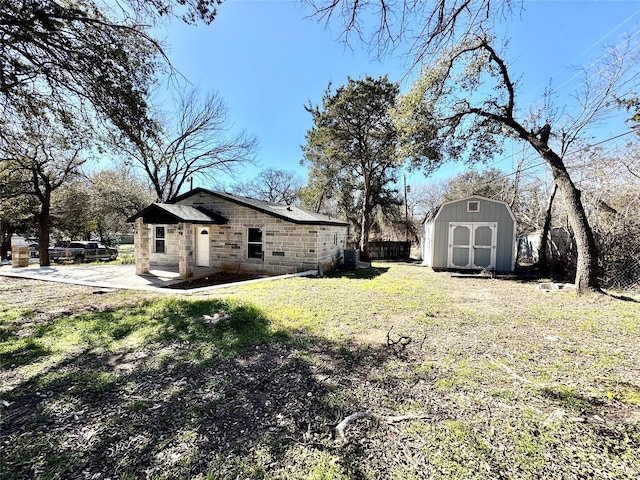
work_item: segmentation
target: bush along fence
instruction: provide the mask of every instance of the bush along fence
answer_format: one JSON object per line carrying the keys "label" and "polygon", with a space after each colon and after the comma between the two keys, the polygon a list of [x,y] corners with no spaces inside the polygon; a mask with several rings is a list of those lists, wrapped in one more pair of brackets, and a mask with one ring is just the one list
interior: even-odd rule
{"label": "bush along fence", "polygon": [[[640,292],[640,222],[630,221],[626,219],[612,221],[604,226],[598,224],[594,230],[599,256],[599,269],[598,274],[602,287],[606,289]],[[549,235],[547,256],[550,275],[555,279],[566,281],[573,281],[576,265],[576,252],[574,240],[570,230],[558,228],[551,231]],[[519,248],[518,263],[523,264],[536,264],[539,260],[538,255],[539,239],[537,235],[533,235],[519,237]]]}

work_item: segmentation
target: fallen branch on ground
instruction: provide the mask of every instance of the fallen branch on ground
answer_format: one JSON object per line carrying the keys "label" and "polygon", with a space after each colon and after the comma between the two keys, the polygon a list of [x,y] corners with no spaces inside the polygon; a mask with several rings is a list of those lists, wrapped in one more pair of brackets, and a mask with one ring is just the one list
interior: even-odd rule
{"label": "fallen branch on ground", "polygon": [[334,429],[336,441],[343,445],[350,443],[346,438],[345,431],[350,424],[360,419],[372,419],[389,424],[396,423],[404,421],[417,420],[429,418],[429,416],[425,414],[412,414],[397,416],[384,416],[375,414],[368,412],[355,412],[342,420]]}
{"label": "fallen branch on ground", "polygon": [[396,351],[396,345],[400,345],[401,348],[400,351],[404,351],[406,347],[412,340],[412,338],[407,336],[400,336],[397,341],[392,340],[390,336],[391,331],[394,327],[392,325],[387,334],[387,345]]}
{"label": "fallen branch on ground", "polygon": [[524,383],[530,384],[534,383],[532,381],[526,378],[519,375],[515,372],[509,367],[499,362],[489,354],[485,352],[485,356],[490,359],[493,364],[506,372],[516,379]]}

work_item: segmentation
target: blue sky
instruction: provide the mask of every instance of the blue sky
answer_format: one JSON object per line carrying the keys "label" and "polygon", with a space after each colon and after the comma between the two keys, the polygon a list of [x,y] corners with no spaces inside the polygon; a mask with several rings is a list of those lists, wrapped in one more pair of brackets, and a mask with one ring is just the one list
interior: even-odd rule
{"label": "blue sky", "polygon": [[[305,18],[310,12],[293,0],[228,0],[219,7],[218,16],[211,25],[186,26],[176,22],[167,29],[166,38],[172,63],[191,83],[204,91],[215,90],[225,99],[235,126],[257,136],[260,146],[258,154],[259,166],[246,168],[241,175],[246,179],[254,177],[260,170],[267,168],[294,170],[306,180],[306,171],[299,164],[306,131],[313,125],[304,107],[309,101],[318,105],[330,81],[336,86],[346,83],[348,77],[378,76],[387,74],[392,81],[401,81],[402,91],[408,90],[413,76],[407,74],[405,58],[399,53],[379,61],[367,53],[365,47],[355,43],[349,48],[339,41],[340,30],[338,23],[327,27],[315,19]],[[602,54],[606,46],[616,45],[624,36],[640,32],[640,0],[615,1],[525,0],[523,13],[504,23],[504,27],[512,40],[507,55],[514,60],[512,75],[521,77],[520,103],[538,101],[551,80],[560,101],[571,95],[580,79],[577,70]],[[464,167],[448,165],[439,171],[437,177],[450,176]],[[625,125],[618,123],[602,134],[610,135],[624,131]],[[419,176],[413,182],[427,183],[429,179]]]}

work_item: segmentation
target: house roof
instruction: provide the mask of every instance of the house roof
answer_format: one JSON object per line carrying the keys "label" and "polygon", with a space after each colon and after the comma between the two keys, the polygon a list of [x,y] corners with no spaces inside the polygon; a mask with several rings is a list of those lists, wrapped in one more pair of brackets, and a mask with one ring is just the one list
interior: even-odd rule
{"label": "house roof", "polygon": [[263,213],[297,224],[323,225],[349,226],[349,223],[317,213],[311,212],[292,205],[285,205],[263,201],[233,194],[201,188],[197,188],[175,198],[169,203],[174,204],[198,194],[203,193],[244,206]]}
{"label": "house roof", "polygon": [[196,224],[228,224],[228,219],[203,207],[195,207],[186,205],[182,205],[154,203],[127,219],[127,222],[133,222],[142,216],[144,223],[154,223],[175,224],[181,222]]}

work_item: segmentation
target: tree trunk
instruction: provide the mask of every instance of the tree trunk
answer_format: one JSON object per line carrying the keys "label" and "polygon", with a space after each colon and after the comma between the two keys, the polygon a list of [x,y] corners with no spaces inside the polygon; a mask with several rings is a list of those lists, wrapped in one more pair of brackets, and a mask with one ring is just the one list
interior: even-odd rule
{"label": "tree trunk", "polygon": [[550,269],[550,265],[548,253],[548,246],[551,227],[552,213],[553,202],[558,189],[557,184],[554,183],[553,190],[548,200],[542,232],[541,231],[540,243],[538,253],[538,268],[541,275],[548,275]]}
{"label": "tree trunk", "polygon": [[369,252],[368,248],[370,228],[371,228],[370,213],[370,208],[366,190],[365,188],[365,193],[364,204],[362,212],[361,225],[360,248],[364,259],[369,259]]}
{"label": "tree trunk", "polygon": [[11,237],[14,232],[14,228],[9,224],[0,222],[0,260],[6,260],[8,251],[11,247],[11,242],[10,244]]}
{"label": "tree trunk", "polygon": [[370,195],[371,195],[370,174],[367,167],[364,163],[362,167],[364,184],[363,187],[363,201],[361,221],[360,249],[363,255],[364,259],[369,260],[369,252],[368,248],[369,238],[369,234],[371,226],[371,208]]}
{"label": "tree trunk", "polygon": [[561,158],[544,143],[535,137],[527,138],[531,144],[551,167],[554,181],[560,192],[567,208],[569,223],[573,231],[577,248],[577,260],[575,284],[577,293],[583,293],[588,291],[601,292],[597,275],[598,263],[597,246],[583,206],[581,200],[581,194],[572,181]]}
{"label": "tree trunk", "polygon": [[38,233],[38,239],[39,262],[40,266],[50,266],[50,261],[48,249],[50,238],[50,194],[46,194],[42,200],[40,211],[36,216],[37,217]]}

